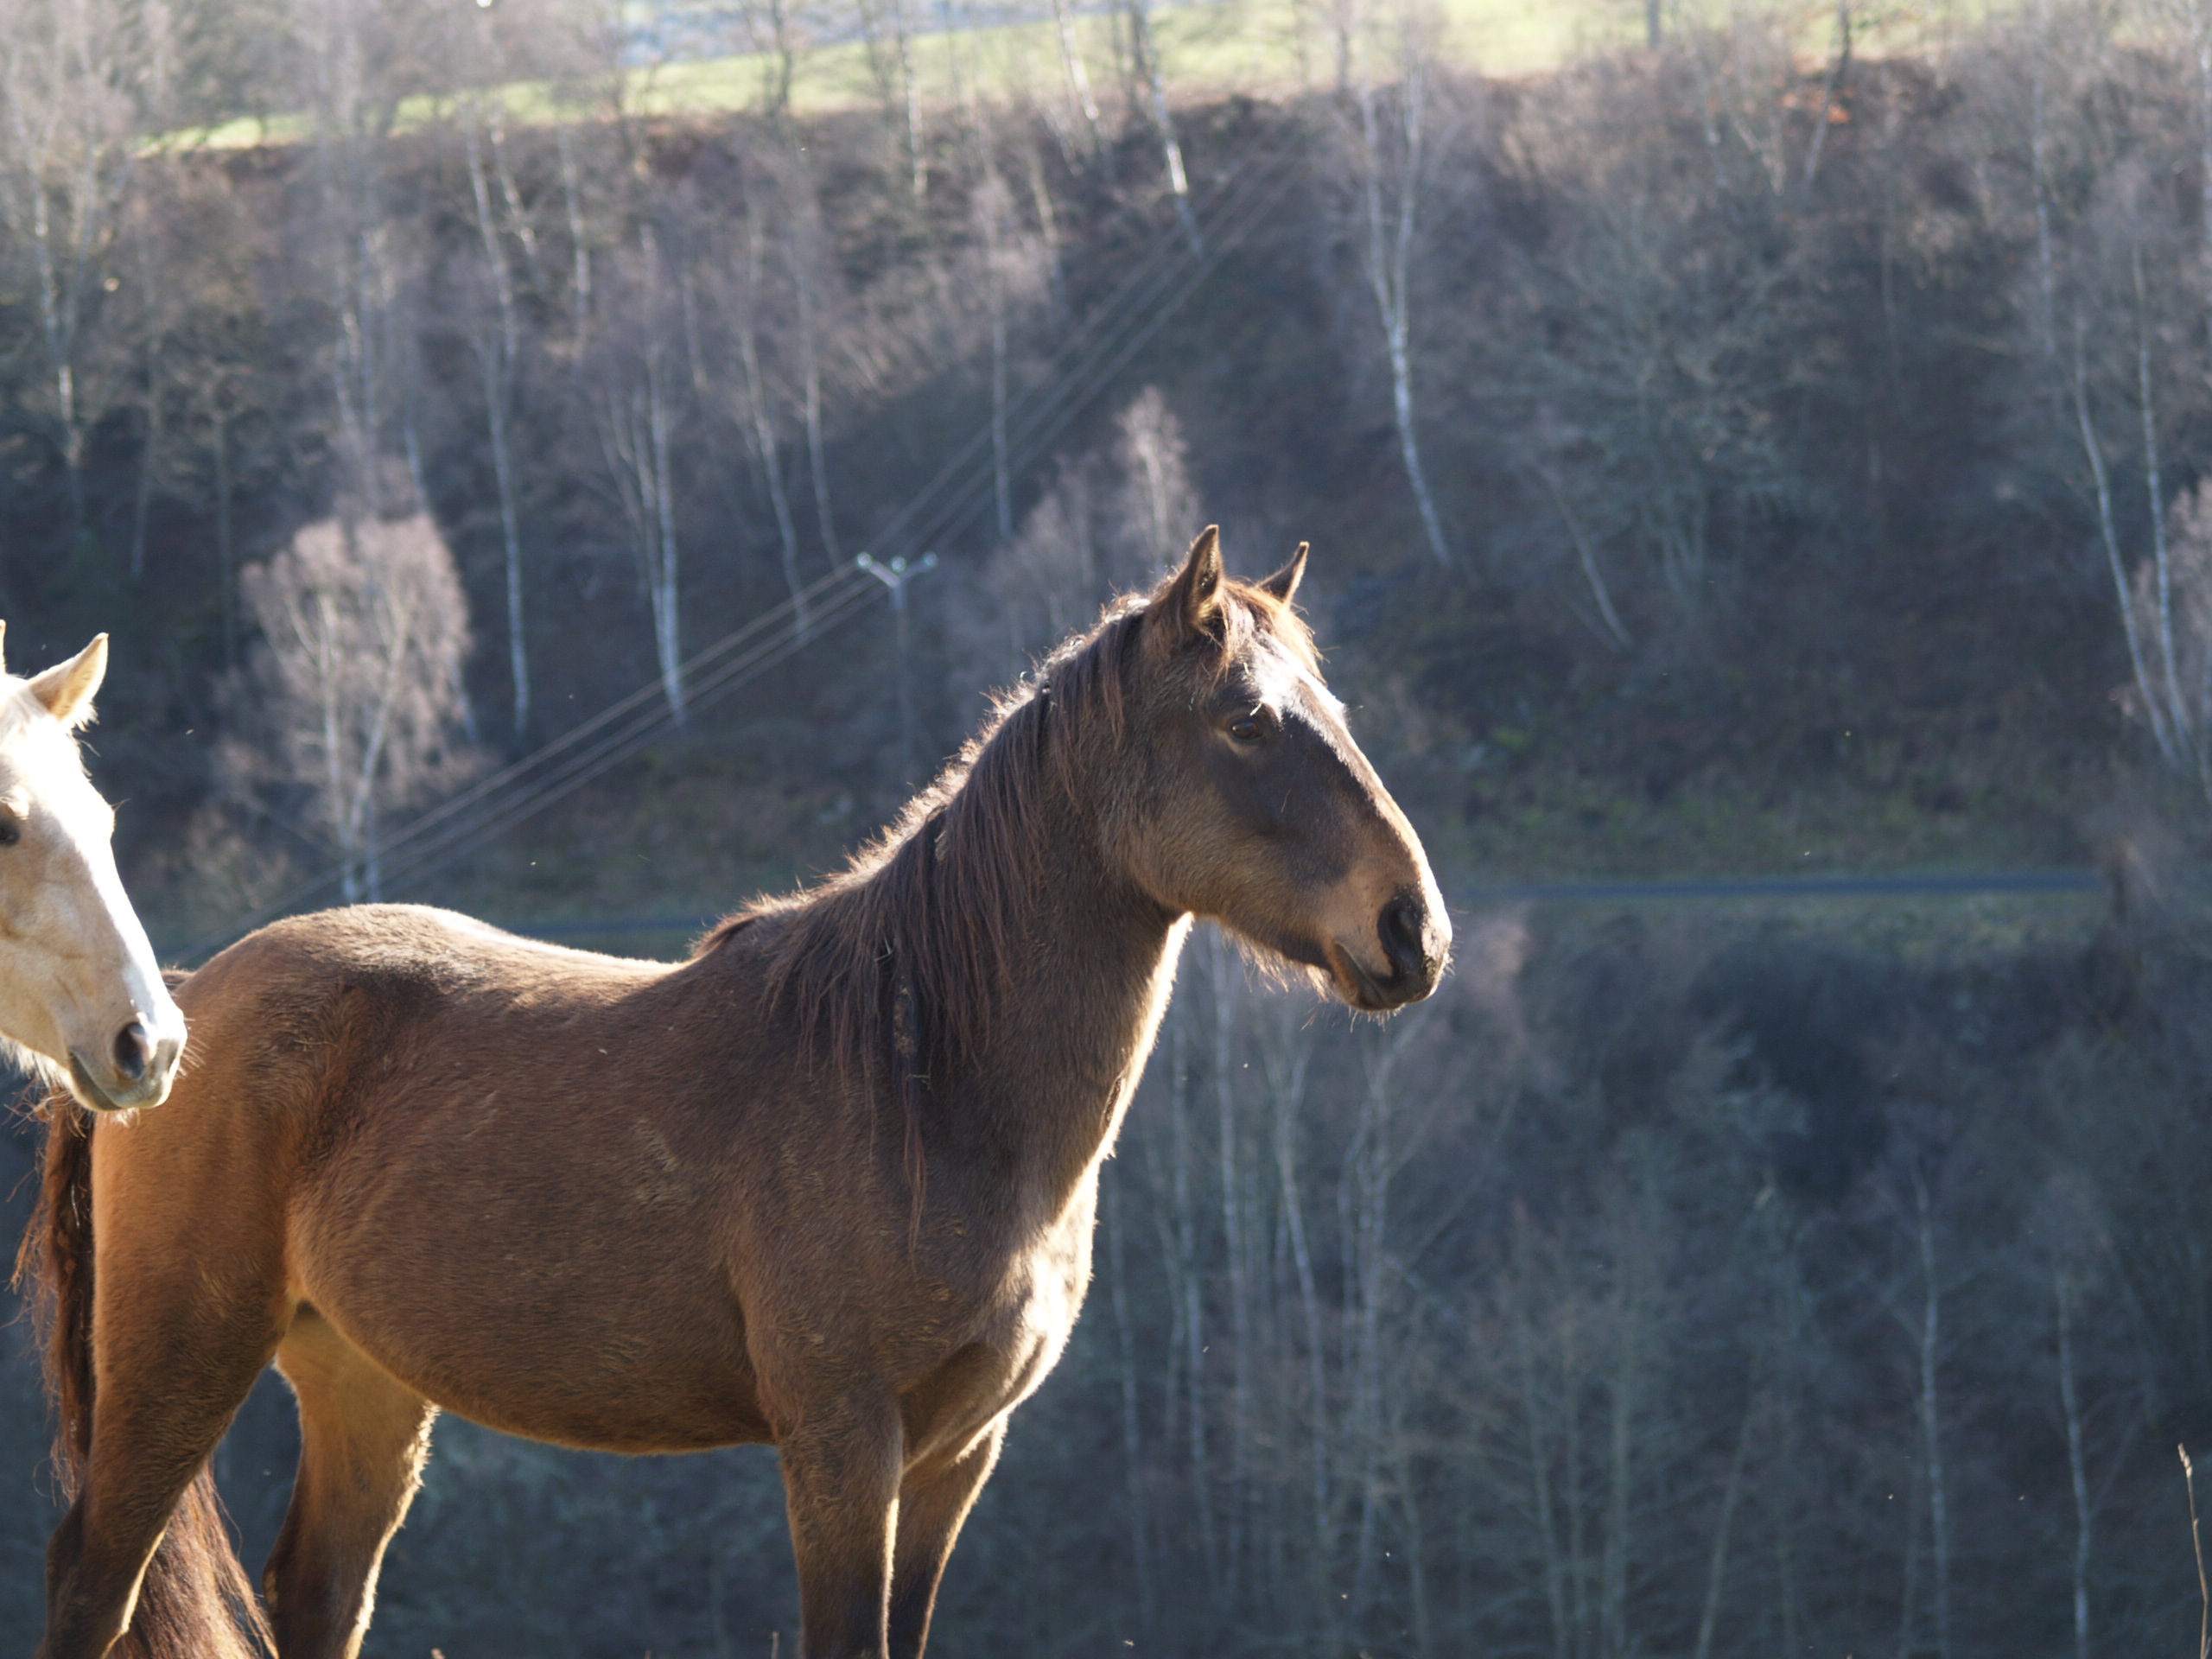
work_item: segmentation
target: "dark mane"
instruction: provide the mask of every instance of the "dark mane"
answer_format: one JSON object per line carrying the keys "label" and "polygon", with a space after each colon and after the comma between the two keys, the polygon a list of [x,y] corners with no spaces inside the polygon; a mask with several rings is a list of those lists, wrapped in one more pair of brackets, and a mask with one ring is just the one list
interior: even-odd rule
{"label": "dark mane", "polygon": [[[982,730],[886,830],[855,854],[845,869],[813,888],[754,902],[722,922],[702,940],[696,954],[709,955],[752,923],[773,918],[780,924],[767,947],[772,1005],[796,1008],[817,1052],[871,1081],[886,1072],[901,1078],[912,1135],[931,1084],[942,1086],[978,1052],[1007,989],[1013,946],[1046,851],[1040,802],[1048,790],[1083,801],[1094,797],[1126,740],[1146,596],[1118,599],[1090,632],[1065,641],[1022,683],[1000,696]],[[1316,663],[1310,632],[1288,607],[1256,587],[1225,583],[1219,639],[1192,658],[1192,671],[1203,677],[1224,671],[1265,633],[1310,664]]]}

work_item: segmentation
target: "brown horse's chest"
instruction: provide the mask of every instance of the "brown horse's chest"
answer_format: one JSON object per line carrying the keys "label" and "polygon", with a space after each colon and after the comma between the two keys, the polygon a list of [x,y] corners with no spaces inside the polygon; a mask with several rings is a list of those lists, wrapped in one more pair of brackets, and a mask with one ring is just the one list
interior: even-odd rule
{"label": "brown horse's chest", "polygon": [[1060,1358],[1080,1312],[1090,1274],[1093,1192],[1086,1192],[1047,1224],[1018,1230],[947,1217],[943,1234],[981,1248],[940,1255],[925,1268],[919,1316],[905,1333],[907,1360],[903,1395],[911,1455],[925,1456],[938,1442],[967,1440],[1034,1392]]}

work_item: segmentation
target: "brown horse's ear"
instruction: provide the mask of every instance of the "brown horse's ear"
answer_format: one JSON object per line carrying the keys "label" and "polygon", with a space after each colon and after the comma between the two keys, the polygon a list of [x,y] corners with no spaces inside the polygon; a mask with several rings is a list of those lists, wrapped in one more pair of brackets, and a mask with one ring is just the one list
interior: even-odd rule
{"label": "brown horse's ear", "polygon": [[92,700],[104,679],[108,654],[108,636],[103,632],[73,658],[41,672],[27,682],[31,693],[65,727],[73,729],[88,721],[92,716]]}
{"label": "brown horse's ear", "polygon": [[1291,604],[1306,570],[1310,548],[1310,543],[1300,542],[1287,564],[1258,583],[1259,587],[1286,605]]}
{"label": "brown horse's ear", "polygon": [[1153,601],[1152,613],[1186,636],[1214,635],[1220,609],[1224,570],[1217,526],[1209,525],[1192,541],[1184,567]]}

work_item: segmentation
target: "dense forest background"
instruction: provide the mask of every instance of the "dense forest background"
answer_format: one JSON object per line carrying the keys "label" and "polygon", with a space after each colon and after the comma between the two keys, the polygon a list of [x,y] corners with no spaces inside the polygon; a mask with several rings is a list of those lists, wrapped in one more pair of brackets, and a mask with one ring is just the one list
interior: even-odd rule
{"label": "dense forest background", "polygon": [[[1360,735],[1467,907],[1446,991],[1391,1023],[1357,1025],[1257,985],[1219,940],[1200,937],[1104,1195],[1097,1284],[1062,1371],[1024,1412],[950,1571],[938,1641],[949,1653],[1679,1656],[2186,1652],[2201,1611],[2180,1446],[2212,1446],[2212,945],[2195,891],[2212,747],[2212,15],[2183,3],[1942,10],[1595,5],[1510,77],[1470,54],[1483,10],[1350,0],[1033,8],[785,0],[692,10],[345,0],[4,0],[0,22],[0,604],[18,670],[114,634],[93,757],[132,892],[167,954],[194,963],[262,915],[346,898],[422,898],[586,943],[678,952],[689,922],[836,862],[980,716],[983,694],[1214,520],[1247,573],[1314,542],[1307,602]],[[448,1422],[385,1578],[372,1655],[772,1655],[797,1620],[772,1455],[627,1461],[557,1452]],[[1479,902],[1485,884],[1541,878],[2088,868],[2104,897],[1619,907]],[[0,1383],[0,1635],[28,1647],[54,1508],[19,1326]],[[269,1382],[219,1456],[251,1562],[268,1548],[289,1477],[288,1402]],[[22,1212],[29,1128],[0,1141],[0,1191]]]}

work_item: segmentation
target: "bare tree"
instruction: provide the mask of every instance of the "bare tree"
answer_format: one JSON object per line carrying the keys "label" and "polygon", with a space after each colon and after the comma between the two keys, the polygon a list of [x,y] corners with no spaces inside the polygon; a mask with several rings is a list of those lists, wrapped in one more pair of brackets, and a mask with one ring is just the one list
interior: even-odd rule
{"label": "bare tree", "polygon": [[1083,119],[1090,155],[1094,162],[1103,156],[1106,142],[1101,111],[1092,90],[1079,39],[1071,0],[1052,0],[1057,40],[1070,97]]}
{"label": "bare tree", "polygon": [[458,740],[462,716],[459,670],[470,645],[466,601],[451,553],[427,512],[404,518],[344,517],[308,525],[271,558],[241,573],[245,601],[261,627],[264,647],[253,669],[271,737],[263,779],[303,791],[314,822],[332,842],[342,862],[342,890],[348,903],[381,897],[379,840],[382,820],[466,773],[469,759]]}
{"label": "bare tree", "polygon": [[981,175],[971,193],[971,209],[990,353],[991,442],[996,538],[1002,543],[1012,536],[1014,462],[1009,446],[1007,419],[1017,331],[1047,291],[1053,266],[1049,235],[1042,226],[1034,230],[1020,223],[1012,191],[999,168],[990,142],[979,120],[976,130]]}
{"label": "bare tree", "polygon": [[759,61],[762,107],[770,122],[779,125],[788,119],[799,60],[804,48],[806,29],[798,0],[747,0],[739,10],[748,48]]}
{"label": "bare tree", "polygon": [[905,156],[912,204],[919,206],[925,198],[927,175],[919,83],[914,58],[910,0],[855,0],[868,65],[887,126],[894,131]]}
{"label": "bare tree", "polygon": [[674,487],[674,459],[677,366],[671,361],[670,284],[659,238],[650,224],[640,226],[635,251],[626,250],[620,264],[621,328],[603,327],[599,353],[602,367],[591,379],[591,404],[607,477],[639,565],[652,618],[656,657],[664,701],[679,725],[687,718],[682,671],[682,587]]}
{"label": "bare tree", "polygon": [[1148,582],[1175,556],[1194,525],[1205,520],[1190,474],[1188,449],[1179,422],[1157,386],[1148,386],[1116,416],[1113,458],[1119,478],[1109,510],[1108,543],[1115,560],[1110,579],[1132,585]]}
{"label": "bare tree", "polygon": [[1952,1484],[1942,1406],[1942,1372],[1950,1341],[1944,1318],[1946,1294],[1952,1288],[1953,1271],[1943,1261],[1937,1235],[1938,1212],[1916,1151],[1905,1154],[1910,1200],[1897,1198],[1897,1225],[1908,1239],[1914,1268],[1904,1279],[1917,1294],[1899,1289],[1889,1309],[1911,1343],[1913,1419],[1918,1443],[1914,1461],[1915,1491],[1904,1548],[1904,1586],[1899,1599],[1899,1652],[1913,1650],[1921,1609],[1917,1589],[1921,1520],[1926,1520],[1934,1579],[1929,1613],[1939,1659],[1951,1659],[1953,1634],[1953,1560]]}
{"label": "bare tree", "polygon": [[1130,46],[1130,67],[1134,79],[1141,86],[1144,104],[1161,148],[1170,193],[1191,253],[1202,258],[1206,248],[1191,200],[1187,174],[1167,92],[1165,67],[1153,22],[1151,0],[1124,0]]}
{"label": "bare tree", "polygon": [[408,53],[417,42],[405,31],[383,32],[393,19],[366,16],[354,0],[301,0],[293,16],[298,48],[308,77],[317,215],[310,256],[324,290],[329,323],[326,359],[337,421],[336,443],[346,493],[378,513],[397,505],[385,496],[388,472],[382,459],[396,438],[419,498],[423,489],[418,428],[415,269],[407,223],[388,208],[389,137],[409,77]]}
{"label": "bare tree", "polygon": [[[2177,766],[2192,773],[2209,800],[2212,800],[2212,495],[2202,480],[2163,512],[2152,556],[2140,562],[2121,588],[2121,617],[2138,671],[2137,689],[2142,708],[2163,747],[2171,744]],[[2152,633],[2155,657],[2140,636]],[[2107,539],[2108,553],[2117,542]]]}
{"label": "bare tree", "polygon": [[110,389],[105,377],[87,374],[86,335],[113,281],[108,262],[122,226],[143,120],[156,116],[168,60],[167,11],[97,0],[11,0],[0,13],[0,111],[7,141],[0,145],[0,220],[9,232],[10,251],[27,259],[50,420],[66,478],[73,542],[86,531],[84,480],[86,435],[102,411]]}
{"label": "bare tree", "polygon": [[[521,336],[513,277],[500,228],[495,221],[481,136],[483,99],[473,97],[465,101],[462,114],[463,141],[485,276],[493,302],[492,315],[471,332],[470,343],[479,364],[501,526],[513,732],[518,741],[528,728],[531,702],[517,475],[511,428]],[[504,167],[499,168],[511,207],[519,207]],[[534,240],[524,246],[534,257]]]}
{"label": "bare tree", "polygon": [[1421,458],[1414,410],[1412,299],[1414,259],[1427,161],[1433,49],[1427,29],[1407,3],[1395,18],[1398,81],[1389,98],[1395,117],[1386,135],[1382,108],[1385,96],[1375,82],[1363,31],[1354,43],[1354,102],[1358,124],[1353,147],[1361,224],[1357,239],[1362,270],[1382,334],[1391,380],[1393,416],[1403,463],[1431,554],[1440,565],[1453,562]]}
{"label": "bare tree", "polygon": [[993,553],[981,587],[996,603],[988,607],[982,605],[957,607],[955,620],[973,619],[979,632],[972,646],[979,677],[995,681],[1020,676],[1028,663],[1094,618],[1108,592],[1101,574],[1092,467],[1063,461],[1054,481],[1026,515],[1015,536]]}
{"label": "bare tree", "polygon": [[731,288],[734,330],[743,373],[745,423],[755,465],[770,502],[777,530],[783,576],[796,608],[797,624],[803,632],[808,625],[798,539],[778,432],[781,389],[772,383],[762,360],[763,319],[770,311],[765,255],[767,236],[761,192],[749,192],[742,230],[744,241],[740,270]]}
{"label": "bare tree", "polygon": [[[1805,498],[1803,474],[1766,410],[1807,372],[1790,346],[1798,326],[1789,285],[1799,258],[1769,167],[1777,92],[1697,99],[1707,168],[1661,161],[1650,137],[1701,75],[1719,76],[1722,47],[1695,33],[1659,62],[1619,60],[1587,66],[1515,113],[1512,141],[1534,176],[1555,182],[1560,213],[1546,247],[1524,265],[1537,316],[1523,333],[1529,347],[1498,353],[1482,372],[1525,386],[1531,395],[1516,445],[1592,599],[1592,628],[1618,650],[1630,638],[1624,614],[1645,572],[1679,617],[1694,619],[1710,605],[1721,576],[1715,562],[1716,529],[1754,514],[1770,519]],[[1758,234],[1713,234],[1716,221],[1759,227]],[[1750,41],[1724,54],[1763,62]]]}
{"label": "bare tree", "polygon": [[810,180],[794,161],[798,196],[787,218],[784,246],[796,302],[803,415],[817,530],[824,555],[833,565],[842,564],[824,452],[823,386],[823,360],[826,346],[827,303],[833,288],[834,265],[830,255]]}

